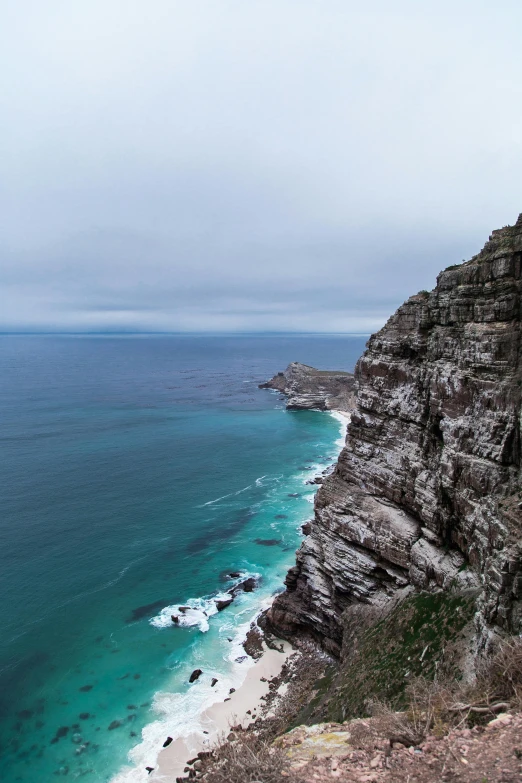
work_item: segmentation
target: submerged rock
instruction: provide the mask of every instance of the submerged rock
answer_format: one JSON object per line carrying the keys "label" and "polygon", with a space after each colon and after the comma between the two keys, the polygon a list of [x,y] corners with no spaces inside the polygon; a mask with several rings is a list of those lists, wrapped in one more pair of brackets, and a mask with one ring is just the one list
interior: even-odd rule
{"label": "submerged rock", "polygon": [[55,735],[58,739],[64,737],[68,734],[69,730],[69,726],[63,726],[58,728]]}

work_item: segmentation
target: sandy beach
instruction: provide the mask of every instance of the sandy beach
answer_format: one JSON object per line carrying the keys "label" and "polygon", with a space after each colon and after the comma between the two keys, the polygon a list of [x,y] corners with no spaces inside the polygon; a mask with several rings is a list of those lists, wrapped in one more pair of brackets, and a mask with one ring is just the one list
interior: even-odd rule
{"label": "sandy beach", "polygon": [[259,716],[264,706],[263,697],[269,693],[269,680],[279,675],[284,664],[294,650],[288,642],[281,642],[283,652],[267,648],[263,642],[263,656],[249,669],[242,685],[224,701],[216,701],[202,714],[202,723],[209,734],[194,733],[185,738],[177,739],[160,752],[155,769],[150,775],[149,780],[173,783],[178,776],[183,776],[187,760],[194,758],[199,751],[204,751],[229,732],[231,726],[240,725],[245,728]]}

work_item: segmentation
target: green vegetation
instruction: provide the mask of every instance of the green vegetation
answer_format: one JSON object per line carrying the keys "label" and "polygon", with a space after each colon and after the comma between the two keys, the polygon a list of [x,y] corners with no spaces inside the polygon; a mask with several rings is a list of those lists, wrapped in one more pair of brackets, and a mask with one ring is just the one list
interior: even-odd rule
{"label": "green vegetation", "polygon": [[342,663],[337,673],[330,672],[314,685],[315,697],[301,713],[295,723],[314,723],[320,720],[341,721],[370,714],[373,701],[385,702],[395,709],[403,708],[407,701],[406,689],[409,683],[419,675],[431,681],[438,672],[447,677],[459,678],[460,674],[457,661],[462,651],[467,629],[475,611],[475,594],[420,593],[406,599],[388,615],[363,631],[355,641],[354,650]]}

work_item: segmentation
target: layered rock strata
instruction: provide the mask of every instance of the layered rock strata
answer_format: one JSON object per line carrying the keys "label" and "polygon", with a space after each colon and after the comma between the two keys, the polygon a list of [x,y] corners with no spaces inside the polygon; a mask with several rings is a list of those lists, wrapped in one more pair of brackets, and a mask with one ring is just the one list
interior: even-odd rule
{"label": "layered rock strata", "polygon": [[286,592],[277,597],[266,621],[282,635],[312,634],[328,649],[338,654],[342,641],[342,613],[353,603],[379,604],[412,589],[436,590],[475,586],[481,592],[481,627],[497,626],[513,632],[521,630],[522,567],[521,387],[522,383],[521,312],[522,215],[515,224],[494,232],[482,251],[468,262],[447,269],[438,276],[436,289],[412,296],[371,339],[355,370],[357,397],[345,445],[334,472],[317,492],[314,520],[286,580]]}
{"label": "layered rock strata", "polygon": [[259,388],[267,388],[276,390],[287,396],[287,409],[311,409],[328,410],[332,409],[346,411],[352,410],[355,404],[354,388],[355,384],[354,374],[346,372],[321,370],[296,362],[289,364],[285,371],[279,373],[267,382],[260,384]]}

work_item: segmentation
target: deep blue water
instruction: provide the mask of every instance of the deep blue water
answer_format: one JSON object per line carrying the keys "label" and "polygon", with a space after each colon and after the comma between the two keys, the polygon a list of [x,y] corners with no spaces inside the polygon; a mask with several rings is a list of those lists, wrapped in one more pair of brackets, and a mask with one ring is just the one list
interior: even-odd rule
{"label": "deep blue water", "polygon": [[[160,739],[189,723],[209,696],[204,682],[188,689],[187,677],[196,662],[221,678],[214,695],[235,680],[242,633],[261,603],[280,587],[300,539],[299,525],[310,515],[314,489],[303,481],[337,456],[340,424],[328,414],[287,411],[276,393],[257,389],[257,384],[295,360],[325,368],[352,370],[366,338],[341,336],[157,336],[0,336],[0,511],[0,628],[0,729],[2,780],[30,782],[83,777],[90,783],[109,780],[127,762],[128,751],[141,742],[133,757],[139,767],[156,752]],[[236,569],[261,576],[260,590],[241,597],[233,606],[208,620],[208,632],[199,624],[184,628],[162,627],[161,609],[180,602],[209,607],[213,595],[229,586],[222,573]]]}

